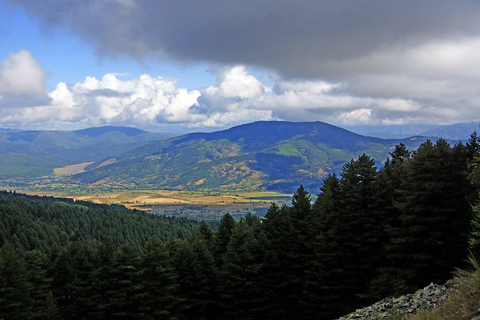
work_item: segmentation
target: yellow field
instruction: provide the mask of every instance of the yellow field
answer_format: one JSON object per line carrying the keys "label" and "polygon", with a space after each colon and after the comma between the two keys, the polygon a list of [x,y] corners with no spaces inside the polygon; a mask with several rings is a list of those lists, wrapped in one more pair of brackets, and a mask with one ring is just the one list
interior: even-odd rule
{"label": "yellow field", "polygon": [[72,197],[75,199],[82,200],[86,200],[98,203],[117,204],[121,204],[131,208],[142,208],[139,206],[152,205],[223,205],[261,203],[270,203],[274,201],[283,203],[286,198],[290,198],[291,195],[274,192],[241,192],[233,194],[231,193],[209,193],[162,190],[144,190],[140,191],[126,191],[77,196]]}
{"label": "yellow field", "polygon": [[50,196],[72,198],[76,200],[80,200],[91,201],[95,203],[114,204],[120,204],[133,209],[147,210],[148,206],[159,205],[196,205],[219,206],[258,206],[266,206],[274,202],[281,204],[291,201],[292,195],[269,191],[249,192],[232,192],[228,193],[210,192],[195,192],[183,191],[161,190],[144,190],[126,191],[100,192],[88,194],[69,193],[68,190],[64,191],[57,190],[45,192],[40,189],[35,190],[31,188],[27,190],[16,190],[17,192],[24,193],[31,195]]}
{"label": "yellow field", "polygon": [[86,162],[84,163],[76,164],[63,167],[57,168],[54,169],[54,175],[57,176],[64,176],[77,174],[83,172],[85,167],[93,163],[94,162]]}

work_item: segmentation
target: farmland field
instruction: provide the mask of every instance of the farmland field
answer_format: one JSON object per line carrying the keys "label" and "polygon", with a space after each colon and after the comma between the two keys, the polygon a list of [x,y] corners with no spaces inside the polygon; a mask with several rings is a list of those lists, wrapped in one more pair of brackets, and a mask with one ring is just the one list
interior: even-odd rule
{"label": "farmland field", "polygon": [[[41,187],[37,189],[33,185],[25,189],[16,189],[16,192],[25,193],[31,195],[40,195],[72,198],[76,200],[90,201],[95,203],[114,204],[119,204],[131,209],[141,210],[163,215],[207,219],[219,219],[227,212],[235,216],[242,216],[249,212],[262,216],[274,201],[279,205],[290,202],[292,195],[283,193],[269,191],[247,192],[231,192],[227,193],[213,192],[198,192],[163,190],[148,190],[100,191],[84,191],[57,187],[47,191]],[[0,188],[2,190],[11,188]]]}

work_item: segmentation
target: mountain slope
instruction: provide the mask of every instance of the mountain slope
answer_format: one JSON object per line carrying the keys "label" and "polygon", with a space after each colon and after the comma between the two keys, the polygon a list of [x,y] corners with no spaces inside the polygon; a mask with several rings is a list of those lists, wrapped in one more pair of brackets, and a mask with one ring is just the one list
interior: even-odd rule
{"label": "mountain slope", "polygon": [[479,132],[479,124],[474,122],[472,123],[459,123],[451,125],[445,126],[441,126],[437,128],[423,132],[423,135],[442,137],[446,139],[464,140],[468,140],[471,134],[475,131]]}
{"label": "mountain slope", "polygon": [[[195,190],[229,190],[261,188],[271,190],[292,190],[300,184],[318,186],[320,179],[329,172],[338,172],[344,163],[363,153],[369,154],[379,162],[384,161],[391,149],[399,140],[387,140],[362,136],[322,122],[306,122],[302,123],[284,122],[255,122],[212,133],[194,133],[146,145],[118,156],[95,163],[86,168],[87,172],[74,176],[77,181],[94,185],[123,188],[169,188]],[[405,140],[407,144],[417,144],[425,139]]]}
{"label": "mountain slope", "polygon": [[92,162],[126,152],[153,141],[157,141],[166,138],[165,135],[147,132],[134,128],[114,127],[109,126],[105,127],[90,128],[76,131],[32,131],[6,132],[0,133],[0,177],[4,178],[13,176],[32,177],[51,173],[53,168],[85,162]]}

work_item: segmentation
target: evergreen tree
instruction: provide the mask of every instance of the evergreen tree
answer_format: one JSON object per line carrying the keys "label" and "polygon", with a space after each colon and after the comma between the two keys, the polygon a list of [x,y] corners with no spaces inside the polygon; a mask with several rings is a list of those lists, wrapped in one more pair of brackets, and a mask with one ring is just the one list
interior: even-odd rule
{"label": "evergreen tree", "polygon": [[112,319],[114,310],[111,300],[112,296],[116,289],[116,281],[115,276],[116,272],[115,257],[117,253],[117,248],[109,237],[105,237],[98,246],[96,252],[97,262],[92,276],[92,280],[95,284],[95,290],[99,300],[97,309],[95,307],[96,313],[92,315],[92,318],[101,319]]}
{"label": "evergreen tree", "polygon": [[49,291],[46,296],[43,304],[39,311],[36,315],[36,319],[43,320],[61,320],[62,318],[58,309],[56,300],[53,295],[52,291]]}
{"label": "evergreen tree", "polygon": [[389,251],[392,246],[390,234],[399,228],[402,228],[402,223],[400,217],[401,212],[395,204],[400,199],[399,190],[405,178],[406,164],[411,159],[412,154],[403,143],[397,145],[382,169],[379,171],[377,179],[378,183],[378,190],[376,208],[379,217],[382,217],[381,224],[385,231],[383,242],[383,250],[385,253],[385,261],[379,265],[378,272],[375,278],[370,282],[368,295],[373,299],[379,300],[386,296],[398,295],[405,291],[405,284],[398,270],[397,261],[403,259],[403,254],[395,255],[395,251]]}
{"label": "evergreen tree", "polygon": [[289,234],[291,230],[290,221],[290,208],[284,206],[280,208],[273,202],[264,216],[262,223],[262,230],[268,241],[268,263],[266,267],[269,277],[271,292],[269,304],[277,315],[277,318],[284,319],[294,318],[293,312],[294,306],[290,298],[289,287],[290,289],[289,273],[290,267],[288,261],[290,247],[288,246]]}
{"label": "evergreen tree", "polygon": [[84,241],[77,241],[70,243],[61,251],[54,264],[50,272],[54,275],[52,283],[53,294],[57,299],[59,308],[64,318],[71,319],[87,319],[91,317],[91,312],[98,307],[98,301],[95,300],[95,294],[93,282],[93,273],[95,265],[95,259],[94,250],[90,242]]}
{"label": "evergreen tree", "polygon": [[307,245],[308,239],[308,227],[311,216],[311,203],[310,196],[303,186],[300,186],[294,195],[292,201],[292,206],[279,208],[274,203],[270,208],[265,216],[262,227],[270,244],[270,250],[273,254],[271,267],[272,277],[277,279],[275,285],[276,299],[278,306],[278,311],[287,319],[304,319],[303,309],[301,304],[303,291],[305,263],[307,258],[310,256],[310,251]]}
{"label": "evergreen tree", "polygon": [[16,319],[20,320],[32,318],[32,301],[30,297],[30,286],[27,280],[27,272],[24,260],[19,255],[12,244],[6,243],[0,250],[0,316],[6,320],[12,320]]}
{"label": "evergreen tree", "polygon": [[307,319],[331,319],[348,312],[348,307],[344,304],[348,299],[348,287],[349,283],[345,281],[344,274],[345,254],[344,250],[337,240],[341,236],[338,232],[341,228],[339,215],[340,189],[340,182],[336,175],[329,175],[324,180],[313,208],[311,223],[308,230],[311,241],[307,244],[310,248],[312,253],[306,262],[303,308]]}
{"label": "evergreen tree", "polygon": [[206,244],[210,251],[212,251],[213,245],[213,233],[209,226],[207,225],[205,221],[201,221],[200,225],[196,232],[197,232],[200,238],[204,240],[205,244]]}
{"label": "evergreen tree", "polygon": [[144,314],[140,308],[145,297],[141,279],[141,271],[139,257],[138,253],[129,245],[122,245],[116,255],[114,260],[113,287],[113,291],[109,292],[110,296],[109,307],[112,312],[111,319],[144,319]]}
{"label": "evergreen tree", "polygon": [[[379,216],[377,199],[378,191],[377,172],[374,160],[363,153],[357,160],[353,160],[344,166],[341,173],[339,211],[340,209],[340,228],[338,241],[345,251],[345,278],[350,284],[348,289],[358,297],[366,297],[370,281],[375,277],[378,266],[382,264],[382,241],[385,237],[382,223],[383,217]],[[351,301],[352,307],[359,303],[357,298],[352,297]]]}
{"label": "evergreen tree", "polygon": [[452,149],[446,141],[439,139],[435,145],[430,141],[423,143],[414,155],[412,160],[407,163],[405,179],[400,188],[400,196],[396,204],[401,212],[401,226],[391,230],[392,243],[389,252],[389,256],[401,272],[400,276],[405,281],[407,288],[416,288],[427,284],[432,281],[445,281],[453,270],[466,256],[466,234],[471,216],[471,210],[466,199],[468,191],[467,182],[465,174],[466,162],[464,157],[462,162],[458,154],[461,150],[461,146]]}
{"label": "evergreen tree", "polygon": [[473,215],[470,228],[469,241],[469,249],[475,259],[478,261],[480,260],[480,206],[478,205],[477,205],[473,207]]}
{"label": "evergreen tree", "polygon": [[27,280],[31,286],[31,291],[30,295],[33,300],[33,310],[34,318],[40,318],[40,315],[45,307],[45,303],[48,295],[52,293],[50,287],[52,278],[47,276],[47,265],[48,261],[46,255],[42,252],[38,250],[34,250],[25,253],[24,259],[25,259],[27,274]]}
{"label": "evergreen tree", "polygon": [[193,235],[191,239],[175,242],[170,244],[170,248],[179,286],[176,291],[176,295],[183,300],[183,308],[179,311],[183,314],[182,319],[214,319],[218,313],[216,309],[217,297],[215,290],[216,286],[215,275],[215,263],[213,257],[205,243],[205,241],[197,235]]}
{"label": "evergreen tree", "polygon": [[222,218],[219,225],[218,229],[213,240],[212,253],[214,257],[216,266],[219,269],[223,263],[222,257],[227,252],[228,243],[230,240],[233,228],[235,227],[236,223],[232,216],[227,212]]}
{"label": "evergreen tree", "polygon": [[228,246],[227,252],[224,256],[224,263],[221,273],[221,281],[220,290],[224,307],[225,307],[225,319],[272,319],[269,310],[269,305],[265,303],[269,293],[265,283],[265,279],[266,275],[264,269],[267,258],[267,251],[263,245],[255,238],[254,229],[246,221],[242,219],[232,232],[232,236]]}
{"label": "evergreen tree", "polygon": [[176,310],[180,301],[175,296],[175,290],[177,286],[175,275],[170,256],[166,247],[157,237],[153,236],[146,242],[141,263],[142,267],[142,280],[145,297],[141,303],[143,311],[146,315],[146,319],[150,320],[165,319],[174,319]]}

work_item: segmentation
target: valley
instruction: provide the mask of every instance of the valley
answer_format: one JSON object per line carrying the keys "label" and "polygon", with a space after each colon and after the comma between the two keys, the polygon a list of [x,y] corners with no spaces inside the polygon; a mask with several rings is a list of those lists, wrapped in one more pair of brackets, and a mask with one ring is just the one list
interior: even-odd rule
{"label": "valley", "polygon": [[[274,201],[277,205],[289,204],[292,195],[284,193],[272,191],[244,192],[205,192],[162,190],[121,190],[117,191],[99,190],[92,191],[80,188],[73,188],[69,185],[55,184],[45,185],[38,184],[19,188],[15,188],[16,192],[29,195],[46,196],[51,196],[91,202],[99,204],[113,204],[122,205],[130,209],[145,211],[155,214],[167,216],[187,217],[196,219],[219,220],[224,214],[229,213],[235,217],[240,217],[250,212],[256,215],[262,216]],[[0,190],[12,190],[7,186],[0,186]]]}
{"label": "valley", "polygon": [[403,143],[413,151],[428,137],[412,137],[404,139],[383,139],[363,136],[323,122],[260,121],[209,133],[194,133],[176,137],[169,137],[132,128],[107,126],[67,132],[53,131],[35,131],[5,132],[0,134],[0,186],[2,190],[14,190],[32,195],[44,195],[84,200],[102,204],[119,204],[131,209],[153,212],[160,215],[190,217],[202,219],[218,219],[226,213],[239,217],[249,212],[262,216],[273,201],[280,205],[290,204],[290,196],[302,184],[313,194],[317,193],[322,180],[330,173],[339,173],[345,163],[363,154],[372,155],[377,167],[381,167],[396,144]]}

